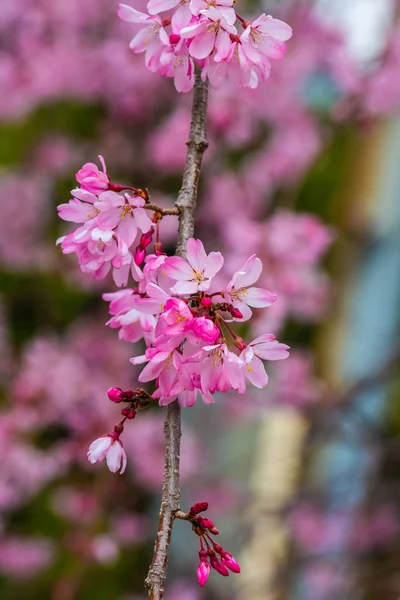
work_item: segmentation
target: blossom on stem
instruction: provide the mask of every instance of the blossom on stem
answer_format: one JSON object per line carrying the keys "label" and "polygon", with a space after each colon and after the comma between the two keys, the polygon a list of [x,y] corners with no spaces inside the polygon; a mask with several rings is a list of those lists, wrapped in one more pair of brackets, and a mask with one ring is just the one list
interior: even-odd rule
{"label": "blossom on stem", "polygon": [[97,194],[109,188],[109,183],[110,179],[107,175],[105,162],[103,157],[99,154],[99,159],[103,169],[101,172],[95,163],[85,163],[81,169],[76,174],[76,178],[82,189],[94,194]]}
{"label": "blossom on stem", "polygon": [[191,40],[189,47],[189,54],[194,58],[200,60],[207,58],[214,52],[213,57],[215,62],[220,62],[226,58],[230,50],[232,43],[231,44],[230,34],[237,34],[236,28],[226,20],[222,13],[213,6],[209,6],[208,9],[200,11],[200,18],[198,22],[181,29],[180,34],[182,38]]}
{"label": "blossom on stem", "polygon": [[192,294],[201,291],[207,291],[211,285],[212,279],[222,268],[224,260],[220,252],[211,252],[208,256],[201,241],[191,238],[187,241],[187,260],[176,256],[166,258],[163,268],[166,275],[177,282],[171,289],[172,292],[178,294]]}
{"label": "blossom on stem", "polygon": [[87,455],[89,462],[92,464],[106,460],[109,470],[115,474],[119,469],[121,474],[123,474],[126,468],[127,462],[126,454],[121,442],[119,439],[119,434],[115,433],[103,436],[91,443]]}
{"label": "blossom on stem", "polygon": [[253,340],[241,353],[240,356],[245,366],[243,370],[245,375],[252,384],[259,388],[265,387],[268,382],[268,377],[262,360],[283,360],[289,356],[289,346],[278,342],[273,334],[265,334]]}
{"label": "blossom on stem", "polygon": [[276,301],[276,295],[262,288],[249,287],[259,279],[262,271],[262,262],[254,253],[246,262],[233,276],[230,282],[229,282],[223,295],[227,301],[240,311],[243,316],[242,320],[248,320],[252,315],[252,310],[248,307],[261,308],[269,306]]}

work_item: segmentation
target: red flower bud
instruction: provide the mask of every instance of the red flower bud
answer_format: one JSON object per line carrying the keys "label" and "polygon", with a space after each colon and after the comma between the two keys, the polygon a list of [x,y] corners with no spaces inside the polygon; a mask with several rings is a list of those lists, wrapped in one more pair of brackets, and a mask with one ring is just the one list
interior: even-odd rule
{"label": "red flower bud", "polygon": [[199,517],[198,520],[199,524],[204,528],[206,529],[210,529],[214,528],[214,522],[207,518]]}
{"label": "red flower bud", "polygon": [[112,402],[117,403],[121,402],[123,400],[121,388],[110,388],[107,393],[109,398]]}
{"label": "red flower bud", "polygon": [[208,308],[212,305],[212,301],[210,297],[204,297],[201,301],[202,306],[206,307],[204,308]]}
{"label": "red flower bud", "polygon": [[190,509],[189,514],[194,515],[196,515],[207,510],[208,508],[208,502],[197,502],[199,503],[195,503]]}
{"label": "red flower bud", "polygon": [[215,527],[211,527],[213,528],[209,529],[210,533],[214,535],[219,535],[219,530]]}
{"label": "red flower bud", "polygon": [[236,308],[231,305],[228,308],[231,315],[235,318],[243,318],[243,314]]}
{"label": "red flower bud", "polygon": [[134,258],[135,263],[139,266],[142,264],[145,258],[146,254],[145,250],[138,246],[135,251]]}
{"label": "red flower bud", "polygon": [[229,576],[229,572],[226,566],[220,560],[215,557],[211,559],[211,565],[217,572],[223,576]]}

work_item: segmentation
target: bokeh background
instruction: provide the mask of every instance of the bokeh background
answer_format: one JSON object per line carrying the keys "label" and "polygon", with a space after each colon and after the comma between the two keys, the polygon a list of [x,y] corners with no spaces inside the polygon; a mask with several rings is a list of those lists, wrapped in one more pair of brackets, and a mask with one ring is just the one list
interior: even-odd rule
{"label": "bokeh background", "polygon": [[[284,60],[274,64],[271,80],[256,91],[234,89],[228,84],[211,92],[208,122],[210,145],[203,170],[196,230],[208,249],[225,253],[227,277],[256,251],[265,265],[264,283],[280,299],[240,331],[246,337],[269,331],[293,348],[289,360],[269,365],[270,383],[266,390],[218,399],[216,404],[185,409],[182,460],[182,507],[207,499],[223,543],[242,564],[242,574],[225,579],[213,574],[203,591],[196,584],[197,540],[186,523],[178,522],[174,530],[166,600],[395,600],[400,598],[400,380],[399,376],[400,218],[400,3],[393,0],[266,0],[259,5],[250,2],[239,12],[253,15],[263,10],[289,22],[295,31]],[[64,257],[53,242],[68,229],[56,217],[56,204],[68,201],[77,169],[104,154],[113,181],[149,188],[154,201],[169,207],[179,188],[189,124],[190,95],[177,95],[171,82],[146,71],[142,58],[129,52],[130,26],[117,20],[115,0],[2,0],[0,7],[0,405],[0,594],[2,599],[101,600],[144,600],[143,581],[150,561],[156,528],[163,463],[163,410],[156,408],[134,420],[124,434],[129,470],[121,477],[86,462],[87,444],[114,426],[119,410],[106,399],[108,386],[135,387],[137,373],[127,360],[141,351],[104,326],[109,315],[100,293],[115,289],[111,281],[94,282],[81,274],[73,257]],[[167,246],[173,250],[177,224],[166,219],[161,228]]]}

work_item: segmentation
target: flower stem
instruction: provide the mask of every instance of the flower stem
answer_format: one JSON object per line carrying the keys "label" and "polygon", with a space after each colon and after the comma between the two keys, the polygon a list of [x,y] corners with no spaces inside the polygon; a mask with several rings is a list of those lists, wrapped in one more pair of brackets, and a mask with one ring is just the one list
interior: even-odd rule
{"label": "flower stem", "polygon": [[[158,531],[154,549],[153,559],[145,582],[147,587],[149,600],[163,600],[168,558],[172,529],[176,514],[180,507],[180,492],[179,477],[180,455],[181,421],[181,411],[178,401],[168,404],[164,426],[165,438],[165,460],[162,493]],[[208,93],[207,81],[203,82],[200,74],[200,70],[196,67],[191,116],[191,121],[186,162],[183,175],[182,185],[175,206],[179,214],[179,224],[176,256],[185,257],[187,240],[194,235],[194,213],[196,205],[198,184],[202,159],[204,153],[208,146],[206,134],[206,117]]]}

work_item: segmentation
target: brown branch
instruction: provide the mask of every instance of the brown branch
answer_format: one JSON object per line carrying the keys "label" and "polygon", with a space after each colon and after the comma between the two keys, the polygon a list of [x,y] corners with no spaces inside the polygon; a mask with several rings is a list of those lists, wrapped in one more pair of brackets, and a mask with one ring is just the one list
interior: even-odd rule
{"label": "brown branch", "polygon": [[[161,504],[158,531],[155,543],[153,559],[145,583],[148,590],[148,600],[162,600],[164,596],[164,589],[172,528],[176,514],[180,507],[179,467],[180,463],[181,410],[177,400],[168,405],[164,426],[165,440],[165,461]],[[196,205],[198,184],[202,159],[204,153],[208,146],[206,131],[206,116],[208,92],[207,82],[202,82],[198,67],[196,70],[191,115],[191,121],[186,162],[183,175],[182,185],[175,206],[179,211],[179,225],[176,255],[185,257],[187,240],[194,235],[194,213]]]}
{"label": "brown branch", "polygon": [[159,213],[163,216],[168,216],[172,215],[175,216],[179,215],[179,208],[176,206],[172,208],[166,209],[163,208],[156,205],[152,203],[147,203],[142,207],[145,209],[153,211]]}

